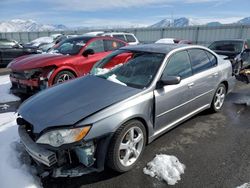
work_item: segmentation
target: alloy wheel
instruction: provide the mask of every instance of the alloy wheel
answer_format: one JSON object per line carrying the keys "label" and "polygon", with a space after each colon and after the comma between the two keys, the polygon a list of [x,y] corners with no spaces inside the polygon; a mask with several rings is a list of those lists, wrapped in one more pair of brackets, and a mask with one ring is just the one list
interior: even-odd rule
{"label": "alloy wheel", "polygon": [[144,138],[142,130],[138,127],[131,127],[125,134],[122,139],[119,148],[119,158],[120,162],[122,165],[127,167],[130,166],[136,162],[142,151],[144,142]]}
{"label": "alloy wheel", "polygon": [[215,95],[214,106],[218,111],[222,106],[224,102],[225,98],[226,92],[224,87],[219,87]]}
{"label": "alloy wheel", "polygon": [[71,80],[73,77],[66,73],[65,74],[61,74],[58,78],[56,83],[58,83],[56,84],[62,83],[66,81]]}

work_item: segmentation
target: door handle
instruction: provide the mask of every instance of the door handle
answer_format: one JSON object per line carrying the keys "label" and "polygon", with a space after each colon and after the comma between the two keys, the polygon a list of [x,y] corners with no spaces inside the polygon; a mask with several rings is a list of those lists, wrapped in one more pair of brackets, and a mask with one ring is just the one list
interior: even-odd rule
{"label": "door handle", "polygon": [[188,88],[192,88],[194,85],[194,83],[189,83],[188,86]]}

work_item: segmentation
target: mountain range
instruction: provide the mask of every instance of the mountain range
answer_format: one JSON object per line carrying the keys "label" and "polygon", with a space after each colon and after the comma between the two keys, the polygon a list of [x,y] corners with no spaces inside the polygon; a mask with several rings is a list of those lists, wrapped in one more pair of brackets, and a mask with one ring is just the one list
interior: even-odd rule
{"label": "mountain range", "polygon": [[[53,25],[51,24],[42,24],[35,22],[37,21],[29,20],[16,19],[8,21],[0,22],[0,32],[27,32],[48,31],[59,31],[72,30],[91,29],[90,27],[86,26],[82,26],[71,28],[68,27],[62,24]],[[150,28],[154,28],[175,27],[180,27],[193,26],[200,25],[215,26],[219,26],[224,24],[216,21],[215,22],[203,23],[197,19],[182,17],[183,18],[171,19],[164,19],[152,25],[148,26]],[[250,25],[250,17],[246,17],[236,22],[230,24],[239,24]],[[109,28],[113,29],[115,27],[109,26],[108,27],[104,27],[101,29],[105,29]],[[99,30],[100,26],[98,27],[92,27],[92,29],[98,28]]]}
{"label": "mountain range", "polygon": [[60,31],[69,29],[64,25],[60,24],[57,25],[43,24],[41,24],[36,22],[32,20],[27,20],[16,19],[12,20],[3,22],[0,22],[0,32],[25,32],[42,31]]}
{"label": "mountain range", "polygon": [[[164,19],[154,24],[149,26],[151,28],[156,28],[173,27],[180,27],[191,26],[202,25],[213,26],[217,26],[224,25],[223,23],[217,22],[209,22],[204,24],[204,23],[199,22],[199,20],[190,18],[182,17],[181,18],[173,19]],[[246,17],[236,22],[229,24],[237,24],[250,25],[250,17]]]}

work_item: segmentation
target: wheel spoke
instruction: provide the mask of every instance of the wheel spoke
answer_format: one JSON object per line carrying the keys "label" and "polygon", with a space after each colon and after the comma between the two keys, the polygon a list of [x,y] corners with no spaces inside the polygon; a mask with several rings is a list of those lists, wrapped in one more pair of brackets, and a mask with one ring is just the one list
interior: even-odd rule
{"label": "wheel spoke", "polygon": [[125,156],[124,156],[123,160],[124,164],[128,164],[126,163],[130,160],[129,159],[131,153],[130,150],[126,150]]}
{"label": "wheel spoke", "polygon": [[119,149],[120,150],[127,150],[128,148],[128,144],[126,143],[121,143]]}
{"label": "wheel spoke", "polygon": [[215,106],[218,107],[219,101],[218,99],[215,103]]}
{"label": "wheel spoke", "polygon": [[139,143],[142,139],[142,137],[143,139],[142,134],[140,134],[134,139],[134,143]]}
{"label": "wheel spoke", "polygon": [[133,149],[133,153],[136,158],[139,156],[139,152],[134,148]]}
{"label": "wheel spoke", "polygon": [[132,141],[134,140],[134,129],[133,128],[129,131],[130,141]]}

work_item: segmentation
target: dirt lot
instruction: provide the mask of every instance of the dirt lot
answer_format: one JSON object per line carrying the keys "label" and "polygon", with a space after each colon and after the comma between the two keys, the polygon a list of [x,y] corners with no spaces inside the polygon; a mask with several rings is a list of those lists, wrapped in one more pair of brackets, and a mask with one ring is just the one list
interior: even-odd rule
{"label": "dirt lot", "polygon": [[[84,176],[79,178],[69,179],[45,179],[43,182],[45,187],[61,188],[66,187],[71,188],[82,187],[80,188],[91,187],[127,187],[169,187],[166,183],[150,177],[143,174],[142,170],[148,162],[152,160],[156,154],[161,154],[175,155],[186,167],[185,173],[181,177],[181,181],[172,187],[198,188],[205,187],[233,188],[247,182],[250,182],[250,149],[249,145],[250,141],[250,107],[244,104],[233,104],[240,99],[246,99],[250,101],[250,85],[238,83],[235,91],[228,96],[224,107],[221,113],[211,114],[204,112],[187,121],[159,138],[151,144],[147,146],[143,156],[136,168],[129,172],[122,174],[118,174],[108,169],[101,173]],[[13,111],[17,106],[13,102],[8,110]]]}

